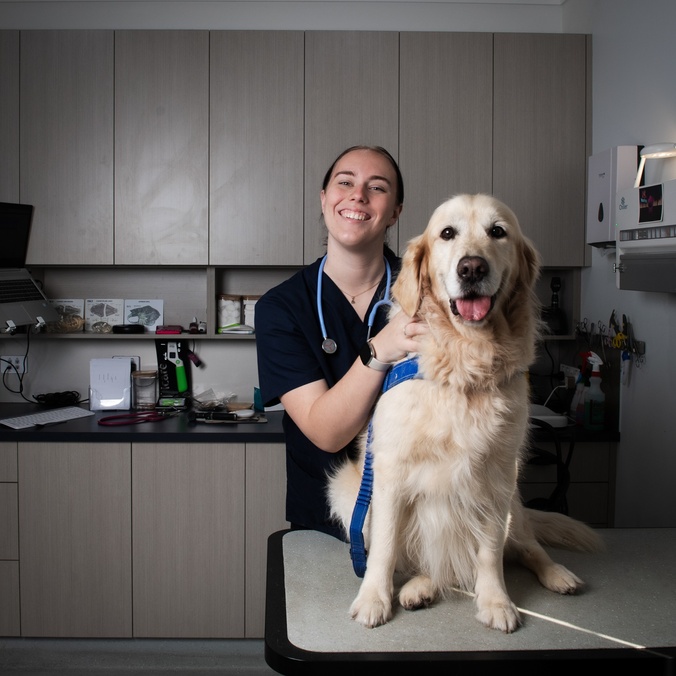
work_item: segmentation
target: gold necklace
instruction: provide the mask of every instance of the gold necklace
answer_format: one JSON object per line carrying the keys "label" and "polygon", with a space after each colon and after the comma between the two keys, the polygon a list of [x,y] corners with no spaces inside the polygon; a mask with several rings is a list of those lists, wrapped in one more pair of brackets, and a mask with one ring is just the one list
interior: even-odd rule
{"label": "gold necklace", "polygon": [[373,285],[366,289],[354,295],[345,291],[341,287],[341,291],[345,295],[351,299],[351,303],[354,305],[357,298],[363,294],[373,289],[380,283],[380,278]]}

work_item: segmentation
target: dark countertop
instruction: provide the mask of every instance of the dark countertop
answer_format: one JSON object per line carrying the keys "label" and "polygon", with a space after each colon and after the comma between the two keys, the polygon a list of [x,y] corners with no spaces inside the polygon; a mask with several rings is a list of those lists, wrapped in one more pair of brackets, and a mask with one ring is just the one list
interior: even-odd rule
{"label": "dark countertop", "polygon": [[[38,428],[19,430],[0,425],[0,441],[43,442],[114,442],[183,443],[187,442],[212,443],[284,443],[284,436],[282,426],[283,413],[279,411],[265,413],[266,423],[241,422],[220,424],[210,423],[189,424],[187,411],[159,422],[149,422],[141,424],[117,426],[102,426],[97,423],[99,419],[107,416],[126,413],[125,411],[96,411],[92,416]],[[42,412],[42,408],[30,403],[14,404],[2,403],[0,407],[0,419]]]}
{"label": "dark countertop", "polygon": [[[45,427],[15,430],[0,424],[0,441],[81,442],[195,442],[234,443],[241,442],[262,443],[285,442],[282,424],[283,411],[272,411],[265,414],[267,423],[253,423],[245,422],[220,424],[206,423],[189,424],[187,411],[159,422],[119,426],[100,426],[97,421],[102,417],[125,413],[125,411],[96,411],[93,416]],[[619,441],[619,434],[615,432],[589,432],[580,427],[570,426],[565,428],[542,429],[536,428],[532,430],[533,439],[540,442],[554,440],[554,433],[565,446],[571,442],[600,442]],[[42,412],[43,408],[27,402],[23,403],[0,403],[0,419]]]}

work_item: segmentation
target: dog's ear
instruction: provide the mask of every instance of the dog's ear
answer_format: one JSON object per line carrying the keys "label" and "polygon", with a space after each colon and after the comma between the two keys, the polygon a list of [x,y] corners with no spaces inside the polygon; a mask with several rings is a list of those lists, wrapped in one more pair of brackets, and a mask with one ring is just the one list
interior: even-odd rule
{"label": "dog's ear", "polygon": [[427,254],[428,248],[423,235],[411,239],[402,260],[401,269],[392,289],[392,294],[404,312],[411,317],[416,314],[420,306],[425,285],[429,286],[428,277],[428,258]]}
{"label": "dog's ear", "polygon": [[531,242],[526,237],[521,241],[519,254],[520,258],[519,273],[520,281],[526,289],[532,289],[540,274],[541,262],[540,255]]}

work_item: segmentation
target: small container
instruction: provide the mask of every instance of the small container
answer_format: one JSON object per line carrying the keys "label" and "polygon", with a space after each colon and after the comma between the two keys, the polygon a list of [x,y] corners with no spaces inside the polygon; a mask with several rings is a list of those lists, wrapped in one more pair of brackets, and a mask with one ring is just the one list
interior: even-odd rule
{"label": "small container", "polygon": [[152,410],[156,408],[158,397],[158,370],[142,370],[132,372],[132,405],[135,410]]}
{"label": "small container", "polygon": [[242,306],[242,296],[238,295],[222,294],[218,296],[218,308],[217,329],[235,326],[241,324]]}

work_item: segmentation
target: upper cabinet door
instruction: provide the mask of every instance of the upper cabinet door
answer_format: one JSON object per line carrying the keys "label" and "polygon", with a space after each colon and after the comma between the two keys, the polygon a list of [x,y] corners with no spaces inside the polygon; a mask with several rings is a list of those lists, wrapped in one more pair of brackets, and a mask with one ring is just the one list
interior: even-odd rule
{"label": "upper cabinet door", "polygon": [[559,35],[495,34],[494,193],[514,210],[525,232],[541,252],[545,266],[579,266],[584,264],[585,237],[586,139],[586,35]]}
{"label": "upper cabinet door", "polygon": [[211,265],[301,265],[303,243],[302,201],[303,187],[303,64],[304,42],[302,32],[274,31],[211,31],[210,176],[210,236],[209,257]]}
{"label": "upper cabinet door", "polygon": [[21,36],[21,129],[20,200],[36,207],[27,262],[34,264],[112,264],[113,255],[113,33],[109,31],[51,31],[22,31]]}
{"label": "upper cabinet door", "polygon": [[115,33],[115,264],[172,265],[203,265],[208,263],[209,41],[208,31],[120,31]]}
{"label": "upper cabinet door", "polygon": [[492,35],[477,33],[401,33],[400,167],[405,180],[406,198],[399,224],[399,247],[402,253],[409,239],[423,232],[434,209],[445,200],[460,192],[490,192],[492,188],[492,112],[493,86]]}
{"label": "upper cabinet door", "polygon": [[[322,181],[325,173],[338,154],[355,144],[382,145],[397,159],[398,153],[399,69],[399,34],[390,32],[342,31],[338,32],[310,31],[306,35],[305,69],[306,73],[305,124],[305,212],[304,263],[310,263],[325,252],[326,229],[321,218],[320,194]],[[389,238],[392,249],[397,247],[396,226],[392,226]]]}
{"label": "upper cabinet door", "polygon": [[0,162],[0,201],[9,202],[19,202],[19,168],[20,164],[19,141],[20,119],[19,97],[20,87],[19,69],[20,51],[20,32],[16,30],[0,30],[0,90],[2,94],[0,98]]}

